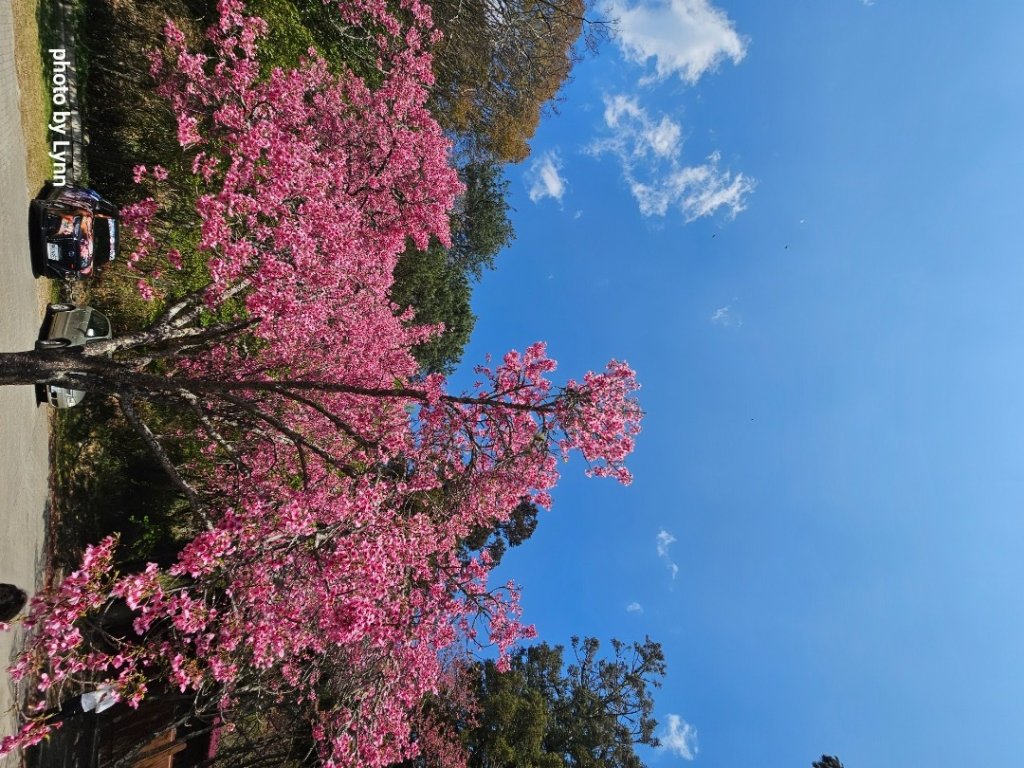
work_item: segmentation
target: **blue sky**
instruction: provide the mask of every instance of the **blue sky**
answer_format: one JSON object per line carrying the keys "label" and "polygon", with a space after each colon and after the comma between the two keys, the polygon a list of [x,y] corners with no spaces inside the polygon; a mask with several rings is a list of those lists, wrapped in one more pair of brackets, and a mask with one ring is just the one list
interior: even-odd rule
{"label": "blue sky", "polygon": [[671,747],[647,754],[650,765],[806,767],[823,752],[839,754],[848,768],[1014,764],[1024,752],[1024,610],[1024,428],[1022,203],[1024,4],[838,0],[775,3],[717,0],[618,0],[619,37],[578,67],[559,115],[541,123],[530,160],[509,170],[517,240],[478,287],[473,301],[480,319],[465,361],[544,339],[566,378],[620,357],[638,369],[647,418],[633,462],[636,481],[628,490],[569,470],[533,540],[508,555],[501,573],[524,587],[525,614],[547,642],[566,643],[571,634],[660,640],[670,669],[655,708]]}

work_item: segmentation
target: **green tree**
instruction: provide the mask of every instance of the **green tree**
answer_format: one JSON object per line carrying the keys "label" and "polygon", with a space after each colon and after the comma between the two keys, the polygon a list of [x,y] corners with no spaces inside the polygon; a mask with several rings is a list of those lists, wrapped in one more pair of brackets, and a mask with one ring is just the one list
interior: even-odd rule
{"label": "green tree", "polygon": [[509,519],[492,526],[478,526],[462,541],[461,548],[462,556],[467,557],[486,550],[494,564],[498,564],[509,547],[519,546],[532,536],[537,526],[538,507],[526,497],[515,507]]}
{"label": "green tree", "polygon": [[563,646],[535,645],[514,655],[508,672],[500,673],[492,661],[480,664],[476,693],[479,707],[476,726],[464,735],[471,768],[599,768],[640,768],[644,765],[635,752],[635,744],[657,746],[651,689],[660,686],[666,668],[661,646],[647,638],[640,644],[611,640],[612,656],[601,656],[598,639],[572,637],[573,660],[565,665]]}
{"label": "green tree", "polygon": [[439,372],[450,373],[462,355],[463,350],[469,339],[476,320],[471,308],[471,289],[467,275],[456,265],[449,262],[446,249],[435,241],[425,252],[410,248],[401,256],[395,270],[391,298],[401,312],[412,306],[417,324],[444,324],[444,332],[412,350],[423,373]]}
{"label": "green tree", "polygon": [[479,161],[466,163],[459,171],[460,178],[465,186],[465,191],[459,199],[452,217],[452,245],[448,253],[449,262],[475,280],[480,280],[484,268],[493,268],[496,255],[514,239],[514,231],[508,215],[509,209],[507,198],[509,183],[503,176],[501,168],[494,162]]}
{"label": "green tree", "polygon": [[588,18],[585,0],[433,0],[434,21],[444,34],[434,51],[435,86],[433,94],[434,112],[443,126],[461,136],[470,148],[503,162],[518,162],[529,156],[528,144],[546,107],[551,105],[580,55],[576,44],[584,32],[587,45],[595,46],[608,24]]}
{"label": "green tree", "polygon": [[844,768],[843,764],[837,757],[823,754],[820,759],[812,763],[812,768]]}
{"label": "green tree", "polygon": [[532,686],[527,672],[519,667],[504,673],[498,672],[494,663],[488,662],[482,666],[476,692],[478,702],[477,725],[468,735],[469,767],[478,768],[562,768],[565,764],[558,755],[547,753],[544,744],[546,734],[552,725],[548,702],[542,690]]}
{"label": "green tree", "polygon": [[509,207],[506,199],[508,184],[500,168],[494,162],[469,162],[458,171],[465,188],[451,216],[452,246],[447,249],[436,240],[424,252],[411,247],[401,256],[395,270],[391,298],[401,312],[412,307],[417,324],[443,324],[445,332],[413,350],[423,373],[450,373],[458,362],[469,339],[476,320],[471,308],[472,282],[481,278],[484,269],[493,268],[495,256],[515,237],[508,215]]}

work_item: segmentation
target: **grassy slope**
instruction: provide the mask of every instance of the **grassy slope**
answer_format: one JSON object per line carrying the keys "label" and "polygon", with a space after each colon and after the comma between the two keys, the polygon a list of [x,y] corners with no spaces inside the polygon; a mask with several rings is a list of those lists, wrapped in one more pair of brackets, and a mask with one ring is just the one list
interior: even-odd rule
{"label": "grassy slope", "polygon": [[12,0],[12,11],[14,22],[15,50],[15,63],[19,85],[21,118],[27,153],[26,168],[30,189],[36,191],[50,176],[50,164],[47,154],[47,126],[50,113],[42,55],[44,51],[40,38],[39,20],[40,6],[39,0]]}

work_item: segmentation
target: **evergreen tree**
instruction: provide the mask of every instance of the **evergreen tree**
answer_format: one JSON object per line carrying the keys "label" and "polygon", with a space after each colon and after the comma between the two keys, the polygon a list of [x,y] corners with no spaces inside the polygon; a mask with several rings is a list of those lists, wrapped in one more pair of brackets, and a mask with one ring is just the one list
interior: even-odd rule
{"label": "evergreen tree", "polygon": [[478,704],[477,726],[464,734],[471,768],[640,768],[644,765],[634,750],[635,744],[657,745],[651,688],[659,688],[666,669],[661,645],[646,638],[642,644],[611,640],[612,655],[601,657],[598,639],[572,637],[573,660],[565,665],[563,647],[542,643],[514,654],[508,672],[499,672],[493,661],[480,664],[475,693]]}

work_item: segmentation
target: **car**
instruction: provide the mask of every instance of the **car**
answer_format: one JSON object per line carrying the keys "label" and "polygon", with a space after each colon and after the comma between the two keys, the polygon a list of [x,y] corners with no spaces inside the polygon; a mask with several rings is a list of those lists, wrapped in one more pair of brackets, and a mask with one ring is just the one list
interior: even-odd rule
{"label": "car", "polygon": [[49,384],[36,385],[36,398],[38,403],[46,403],[55,408],[62,409],[73,407],[80,403],[85,396],[85,391]]}
{"label": "car", "polygon": [[69,280],[78,280],[92,276],[96,269],[116,258],[119,244],[119,210],[115,205],[93,190],[82,187],[48,185],[40,196],[30,203],[30,246],[33,272],[35,276]]}
{"label": "car", "polygon": [[76,306],[72,304],[58,303],[48,305],[42,334],[35,344],[37,350],[48,350],[72,347],[80,347],[112,338],[110,323],[106,316],[90,306]]}
{"label": "car", "polygon": [[[37,350],[55,350],[77,348],[112,338],[111,326],[107,317],[92,307],[84,306],[77,307],[72,304],[49,304],[47,308],[42,334],[35,344]],[[55,408],[66,408],[73,407],[83,401],[86,391],[50,384],[42,384],[36,386],[36,397],[38,402],[44,402]]]}

